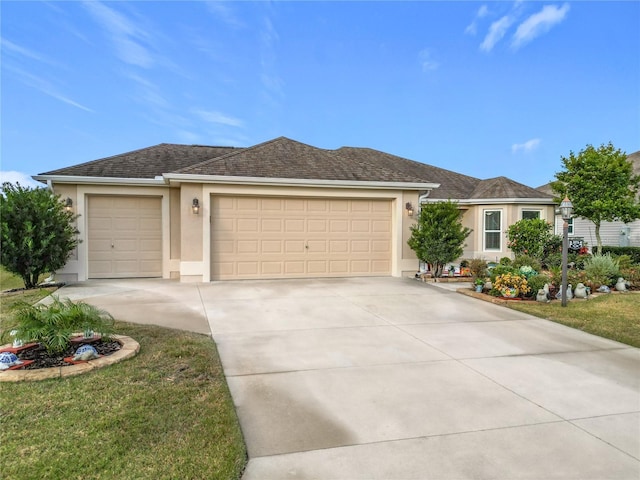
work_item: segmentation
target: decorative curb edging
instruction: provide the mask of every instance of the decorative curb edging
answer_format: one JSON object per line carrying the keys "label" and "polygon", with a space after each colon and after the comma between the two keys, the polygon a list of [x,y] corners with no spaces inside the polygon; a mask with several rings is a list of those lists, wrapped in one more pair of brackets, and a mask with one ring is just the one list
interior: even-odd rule
{"label": "decorative curb edging", "polygon": [[510,301],[501,298],[482,293],[479,293],[474,290],[471,290],[467,288],[461,288],[456,290],[456,292],[464,295],[468,296],[499,305],[505,305]]}
{"label": "decorative curb edging", "polygon": [[112,354],[88,361],[85,363],[67,366],[47,368],[32,370],[7,370],[0,373],[0,382],[35,381],[56,378],[62,378],[86,373],[92,370],[115,364],[135,356],[139,351],[140,347],[139,343],[130,337],[121,335],[112,335],[113,339],[121,343],[121,348]]}

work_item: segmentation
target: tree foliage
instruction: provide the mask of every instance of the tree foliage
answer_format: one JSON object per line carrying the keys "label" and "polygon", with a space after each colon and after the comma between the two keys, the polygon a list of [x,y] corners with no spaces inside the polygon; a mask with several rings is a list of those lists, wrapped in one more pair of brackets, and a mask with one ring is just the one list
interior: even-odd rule
{"label": "tree foliage", "polygon": [[508,246],[516,256],[527,255],[538,259],[542,258],[544,247],[548,243],[552,236],[552,225],[545,220],[534,218],[536,219],[523,219],[509,226],[507,230]]}
{"label": "tree foliage", "polygon": [[1,244],[0,263],[6,270],[20,276],[23,280],[26,288],[34,288],[37,284],[40,275],[47,272],[53,272],[63,267],[77,244],[77,230],[73,225],[76,215],[66,210],[59,197],[44,188],[30,188],[12,184],[7,182],[2,185],[0,199],[0,238]]}
{"label": "tree foliage", "polygon": [[594,223],[596,239],[599,251],[602,246],[600,227],[602,222],[618,220],[627,223],[640,218],[640,203],[637,198],[640,187],[640,176],[633,173],[633,166],[625,153],[609,143],[596,148],[590,145],[576,155],[571,151],[568,158],[562,157],[564,170],[555,175],[557,180],[551,183],[551,187],[558,195],[559,202],[566,194],[573,204],[575,216],[587,219]]}
{"label": "tree foliage", "polygon": [[461,225],[462,212],[457,208],[457,203],[450,201],[425,204],[421,208],[417,223],[411,227],[411,236],[407,243],[420,260],[432,264],[436,276],[440,276],[444,265],[460,257],[463,252],[464,243],[472,230]]}

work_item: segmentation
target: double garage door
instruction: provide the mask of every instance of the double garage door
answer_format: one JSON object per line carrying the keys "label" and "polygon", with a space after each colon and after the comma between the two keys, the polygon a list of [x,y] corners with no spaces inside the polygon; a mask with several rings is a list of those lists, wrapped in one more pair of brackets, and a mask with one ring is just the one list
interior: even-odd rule
{"label": "double garage door", "polygon": [[89,196],[88,200],[88,274],[90,278],[162,277],[162,220],[161,199],[157,197],[111,196]]}
{"label": "double garage door", "polygon": [[391,275],[391,244],[392,214],[391,201],[367,199],[279,198],[265,197],[213,196],[211,200],[211,280],[239,279]]}

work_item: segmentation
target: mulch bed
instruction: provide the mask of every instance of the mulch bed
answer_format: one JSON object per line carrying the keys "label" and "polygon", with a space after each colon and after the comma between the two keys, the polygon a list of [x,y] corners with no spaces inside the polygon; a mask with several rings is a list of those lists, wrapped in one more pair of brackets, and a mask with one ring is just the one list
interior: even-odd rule
{"label": "mulch bed", "polygon": [[[24,350],[18,354],[19,360],[33,360],[33,363],[23,367],[24,370],[28,370],[66,366],[72,365],[64,360],[65,357],[73,357],[79,345],[73,345],[63,352],[55,355],[50,355],[42,346],[38,345],[34,347]],[[99,355],[104,356],[109,355],[121,349],[121,344],[113,340],[109,341],[101,340],[90,342],[91,345],[95,347]]]}

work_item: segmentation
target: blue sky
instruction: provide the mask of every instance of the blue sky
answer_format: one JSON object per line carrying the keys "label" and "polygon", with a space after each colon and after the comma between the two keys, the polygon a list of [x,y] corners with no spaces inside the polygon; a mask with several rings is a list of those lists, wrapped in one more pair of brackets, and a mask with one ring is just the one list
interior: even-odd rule
{"label": "blue sky", "polygon": [[249,146],[283,135],[328,150],[345,146],[368,147],[481,178],[505,176],[534,187],[550,181],[569,152],[610,141],[629,154],[640,149],[640,2],[361,2],[149,2],[55,2],[1,1],[1,155],[3,179],[9,180],[161,143]]}

